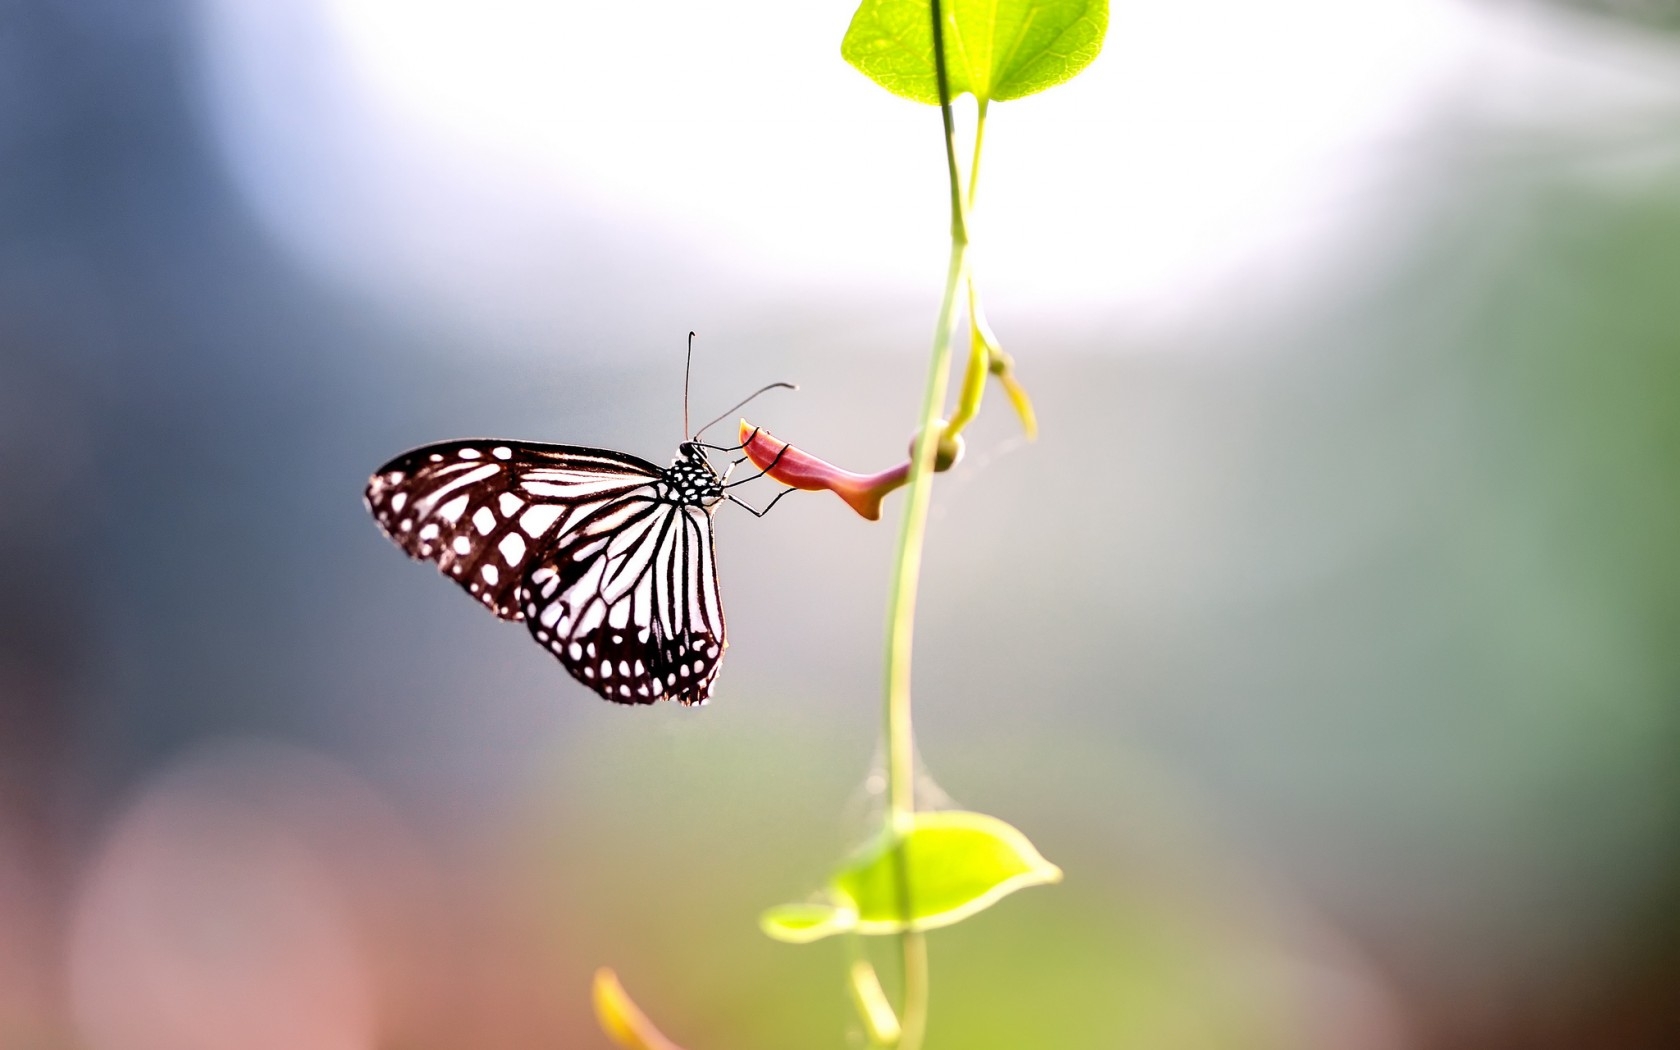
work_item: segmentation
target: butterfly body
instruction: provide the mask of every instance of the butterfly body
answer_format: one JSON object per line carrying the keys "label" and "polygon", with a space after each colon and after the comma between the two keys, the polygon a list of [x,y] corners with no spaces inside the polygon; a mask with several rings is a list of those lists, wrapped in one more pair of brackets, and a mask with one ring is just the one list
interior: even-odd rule
{"label": "butterfly body", "polygon": [[727,641],[716,576],[711,514],[725,497],[724,480],[697,444],[685,441],[668,469],[623,453],[585,447],[485,439],[444,442],[411,450],[385,464],[369,480],[364,499],[382,531],[413,558],[431,561],[500,618],[525,623],[534,640],[552,653],[576,679],[613,702],[642,705],[666,698],[687,705],[707,702]]}
{"label": "butterfly body", "polygon": [[700,507],[709,511],[724,499],[724,480],[706,458],[701,447],[692,442],[683,442],[670,468],[661,470],[660,497],[670,502]]}

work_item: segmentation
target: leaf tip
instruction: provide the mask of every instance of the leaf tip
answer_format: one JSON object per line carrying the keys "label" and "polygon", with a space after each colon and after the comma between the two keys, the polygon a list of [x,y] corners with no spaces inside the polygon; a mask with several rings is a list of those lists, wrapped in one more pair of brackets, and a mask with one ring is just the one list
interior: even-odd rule
{"label": "leaf tip", "polygon": [[768,909],[761,915],[759,924],[762,932],[773,939],[792,944],[805,944],[854,928],[857,917],[855,911],[830,904],[805,903],[782,905]]}

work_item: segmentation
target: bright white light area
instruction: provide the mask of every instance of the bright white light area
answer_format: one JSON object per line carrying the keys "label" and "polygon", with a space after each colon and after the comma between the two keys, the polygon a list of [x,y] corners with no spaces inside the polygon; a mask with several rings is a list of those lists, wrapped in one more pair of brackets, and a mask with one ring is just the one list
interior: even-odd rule
{"label": "bright white light area", "polygon": [[[943,273],[945,204],[937,111],[886,95],[837,57],[852,3],[580,4],[515,0],[297,0],[289,5],[203,0],[207,99],[235,173],[268,223],[307,259],[347,280],[485,315],[539,313],[562,286],[594,287],[611,265],[630,286],[646,273],[646,299],[708,294],[658,283],[688,266],[767,301],[789,289],[862,292],[897,286],[936,293]],[[1248,273],[1326,272],[1383,210],[1368,198],[1373,173],[1395,154],[1445,88],[1471,72],[1486,46],[1483,16],[1452,0],[1209,0],[1196,4],[1118,4],[1103,55],[1080,79],[1038,97],[993,106],[981,195],[978,247],[991,295],[1054,309],[1184,306]]]}

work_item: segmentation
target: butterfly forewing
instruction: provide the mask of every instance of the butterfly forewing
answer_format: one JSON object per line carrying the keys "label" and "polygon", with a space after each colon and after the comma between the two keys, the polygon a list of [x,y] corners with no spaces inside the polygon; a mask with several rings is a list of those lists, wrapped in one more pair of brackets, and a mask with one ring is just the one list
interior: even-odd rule
{"label": "butterfly forewing", "polygon": [[369,480],[366,503],[387,535],[413,557],[430,560],[504,620],[525,620],[534,639],[552,652],[577,680],[614,702],[644,704],[667,698],[689,705],[708,701],[726,639],[714,564],[710,509],[722,495],[719,481],[697,451],[686,450],[669,472],[632,456],[581,447],[480,440],[429,445],[395,458]]}
{"label": "butterfly forewing", "polygon": [[579,447],[481,440],[447,442],[418,448],[391,460],[370,479],[364,498],[384,533],[413,557],[431,561],[498,616],[512,621],[523,618],[515,594],[533,562],[575,521],[628,492],[648,485],[659,477],[659,468],[634,457]]}

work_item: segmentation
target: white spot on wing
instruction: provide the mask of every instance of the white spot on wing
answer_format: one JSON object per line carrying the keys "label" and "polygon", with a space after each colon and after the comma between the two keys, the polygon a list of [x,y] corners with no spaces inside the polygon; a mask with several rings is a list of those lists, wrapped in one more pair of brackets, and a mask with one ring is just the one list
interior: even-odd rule
{"label": "white spot on wing", "polygon": [[525,539],[515,532],[508,532],[497,545],[505,562],[510,566],[517,564],[524,556],[526,549]]}
{"label": "white spot on wing", "polygon": [[461,516],[469,502],[469,497],[465,494],[461,494],[450,500],[438,509],[437,515],[451,523],[456,522]]}
{"label": "white spot on wing", "polygon": [[481,535],[487,535],[495,528],[496,520],[494,512],[487,506],[480,506],[475,512],[472,519],[474,525]]}
{"label": "white spot on wing", "polygon": [[528,509],[520,519],[519,526],[529,536],[534,537],[543,536],[564,511],[563,507],[551,505],[537,505]]}
{"label": "white spot on wing", "polygon": [[452,545],[455,552],[459,555],[465,556],[469,554],[471,550],[471,541],[465,536],[457,536],[454,540]]}

